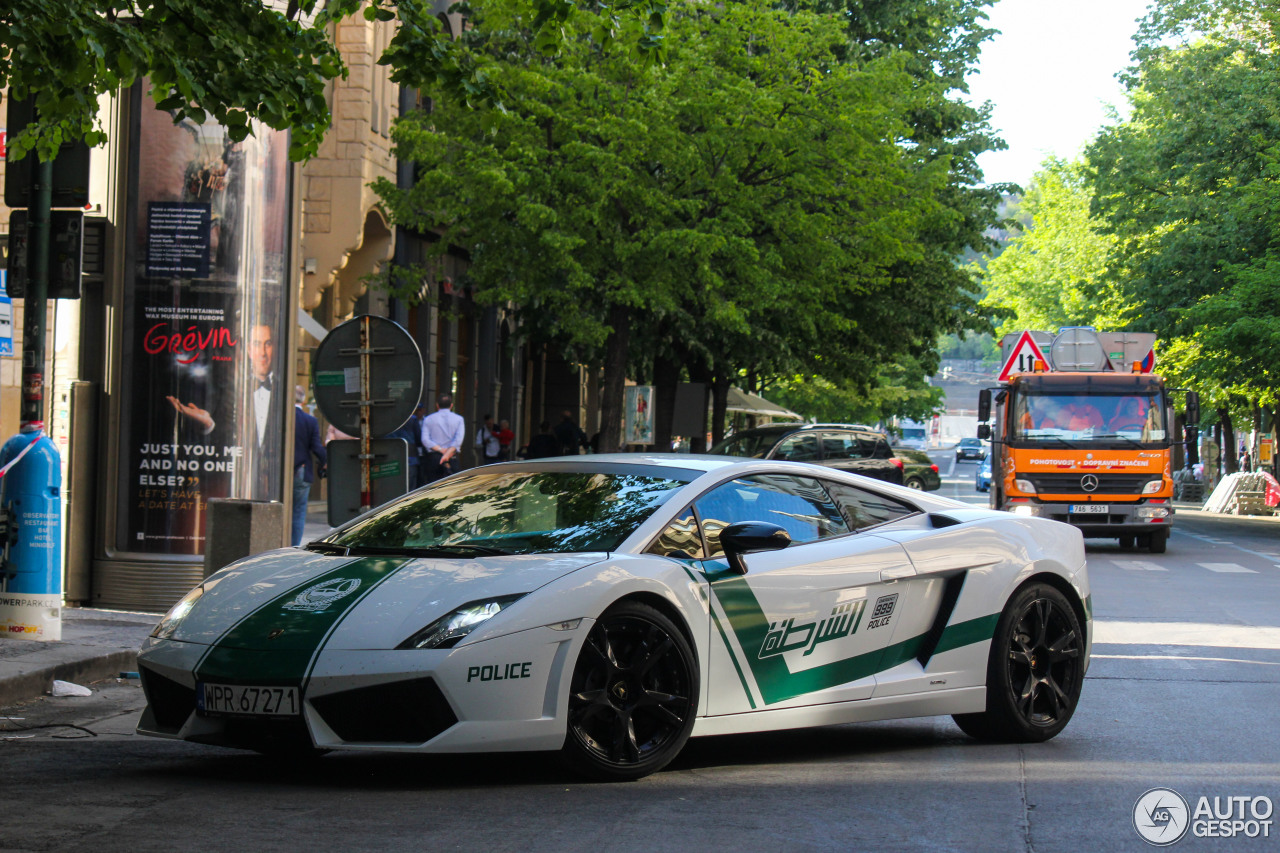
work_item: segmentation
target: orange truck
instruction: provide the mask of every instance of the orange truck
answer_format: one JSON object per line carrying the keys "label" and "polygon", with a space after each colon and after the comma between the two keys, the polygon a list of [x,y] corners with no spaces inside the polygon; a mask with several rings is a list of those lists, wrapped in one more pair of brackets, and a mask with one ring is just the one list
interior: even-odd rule
{"label": "orange truck", "polygon": [[[1143,547],[1153,553],[1165,553],[1174,513],[1171,450],[1174,440],[1174,408],[1164,378],[1154,373],[1154,333],[1100,333],[1089,327],[1062,328],[1057,335],[1029,330],[1004,336],[1002,343],[1003,360],[999,387],[981,390],[978,403],[979,437],[992,441],[992,508],[1057,520],[1077,526],[1087,538],[1117,538],[1123,548]],[[1190,390],[1186,394],[1187,424],[1199,421],[1199,396]]]}

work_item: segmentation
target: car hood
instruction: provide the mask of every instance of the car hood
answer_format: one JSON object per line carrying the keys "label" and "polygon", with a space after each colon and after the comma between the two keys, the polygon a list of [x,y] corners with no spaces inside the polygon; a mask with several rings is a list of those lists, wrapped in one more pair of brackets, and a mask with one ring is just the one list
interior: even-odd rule
{"label": "car hood", "polygon": [[295,549],[281,549],[252,557],[221,570],[204,583],[205,591],[171,637],[178,641],[258,650],[303,651],[321,647],[341,649],[391,649],[436,619],[467,603],[532,591],[567,574],[607,558],[605,553],[494,556],[471,559],[414,558],[387,556],[328,556]]}

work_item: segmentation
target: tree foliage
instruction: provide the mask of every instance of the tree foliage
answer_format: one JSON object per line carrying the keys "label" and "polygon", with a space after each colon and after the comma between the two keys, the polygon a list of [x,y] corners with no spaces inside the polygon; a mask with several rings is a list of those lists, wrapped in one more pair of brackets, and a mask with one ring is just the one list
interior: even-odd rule
{"label": "tree foliage", "polygon": [[811,374],[870,389],[885,359],[930,359],[938,330],[972,326],[973,282],[953,259],[993,218],[985,197],[960,194],[954,151],[981,122],[980,114],[946,118],[941,79],[928,82],[903,50],[852,51],[848,14],[746,2],[713,7],[691,4],[671,7],[662,64],[645,66],[568,25],[560,54],[549,58],[505,3],[475,4],[459,48],[478,56],[497,100],[489,107],[443,96],[432,115],[403,118],[396,132],[400,155],[418,163],[415,187],[404,192],[383,181],[377,188],[397,222],[442,235],[441,246],[463,247],[471,258],[469,277],[481,301],[515,301],[527,328],[588,360],[624,353],[608,377],[620,387],[628,356],[637,374],[658,358],[676,361],[703,378]]}
{"label": "tree foliage", "polygon": [[1000,331],[1004,333],[1028,328],[1053,330],[1064,326],[1097,324],[1101,313],[1095,299],[1106,283],[1106,266],[1114,238],[1101,233],[1101,223],[1090,215],[1091,194],[1082,165],[1051,157],[1036,174],[1019,206],[1019,213],[1031,219],[1027,227],[1011,239],[1000,254],[986,262],[984,306],[1007,314]]}

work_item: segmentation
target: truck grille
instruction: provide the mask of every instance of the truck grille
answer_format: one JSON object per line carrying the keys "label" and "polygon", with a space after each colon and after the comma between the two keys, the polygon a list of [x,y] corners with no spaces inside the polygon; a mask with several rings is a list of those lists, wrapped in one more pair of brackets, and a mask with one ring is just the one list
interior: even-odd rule
{"label": "truck grille", "polygon": [[1088,473],[1074,472],[1073,473],[1029,474],[1018,475],[1029,480],[1035,485],[1038,494],[1138,495],[1149,481],[1162,479],[1146,473],[1138,474],[1112,474],[1104,473],[1094,474],[1098,481],[1097,488],[1092,491],[1086,491],[1080,480]]}

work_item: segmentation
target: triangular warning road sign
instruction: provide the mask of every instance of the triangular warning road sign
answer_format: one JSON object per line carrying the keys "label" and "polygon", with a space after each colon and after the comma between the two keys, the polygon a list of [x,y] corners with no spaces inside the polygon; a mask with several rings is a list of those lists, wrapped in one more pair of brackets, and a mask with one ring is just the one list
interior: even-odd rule
{"label": "triangular warning road sign", "polygon": [[1003,365],[997,380],[1004,383],[1012,373],[1030,372],[1034,369],[1035,361],[1039,360],[1047,366],[1048,360],[1034,340],[1030,330],[1024,330]]}

